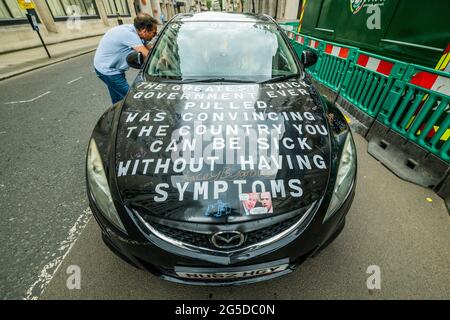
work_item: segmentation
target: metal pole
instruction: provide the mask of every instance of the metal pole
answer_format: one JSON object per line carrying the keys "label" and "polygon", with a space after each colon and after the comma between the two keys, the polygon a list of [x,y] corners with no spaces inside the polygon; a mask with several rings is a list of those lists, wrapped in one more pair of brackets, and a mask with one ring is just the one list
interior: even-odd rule
{"label": "metal pole", "polygon": [[275,3],[276,3],[275,10],[275,14],[274,18],[275,20],[279,17],[277,17],[278,13],[278,4],[279,6],[278,0],[276,0]]}
{"label": "metal pole", "polygon": [[39,30],[36,30],[37,33],[47,54],[50,59],[51,57],[51,56],[47,48],[45,43],[44,42],[43,38],[42,38],[40,33]]}
{"label": "metal pole", "polygon": [[27,13],[26,15],[29,22],[34,31],[36,31],[45,50],[49,59],[51,58],[51,56],[41,35],[39,31],[39,29],[38,25],[36,21],[36,17],[34,9],[27,9]]}
{"label": "metal pole", "polygon": [[113,2],[117,16],[118,25],[122,25],[123,23],[115,1],[113,1]]}

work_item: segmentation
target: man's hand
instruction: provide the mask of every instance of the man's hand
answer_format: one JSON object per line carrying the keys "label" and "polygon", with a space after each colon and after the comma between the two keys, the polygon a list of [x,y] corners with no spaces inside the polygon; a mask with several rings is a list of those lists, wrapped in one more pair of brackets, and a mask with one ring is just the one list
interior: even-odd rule
{"label": "man's hand", "polygon": [[145,60],[147,58],[149,54],[149,50],[146,46],[143,45],[139,46],[133,47],[134,50],[143,54]]}

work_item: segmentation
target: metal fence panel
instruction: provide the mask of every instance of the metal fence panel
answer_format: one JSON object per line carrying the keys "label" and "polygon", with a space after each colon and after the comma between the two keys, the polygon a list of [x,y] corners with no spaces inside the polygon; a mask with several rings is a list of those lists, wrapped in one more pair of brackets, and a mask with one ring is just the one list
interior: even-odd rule
{"label": "metal fence panel", "polygon": [[450,163],[450,157],[449,153],[450,147],[450,108],[449,104],[450,100],[450,74],[442,72],[416,65],[410,65],[401,81],[397,80],[394,84],[383,104],[378,117],[381,122],[415,143],[449,163]]}
{"label": "metal fence panel", "polygon": [[417,65],[409,64],[396,60],[361,51],[357,48],[337,44],[301,34],[296,33],[291,26],[286,26],[288,35],[298,56],[304,50],[310,50],[317,53],[319,58],[315,65],[307,69],[318,85],[337,94],[336,101],[341,102],[363,118],[368,131],[376,119],[388,128],[396,132],[408,141],[417,145],[450,164],[450,74]]}
{"label": "metal fence panel", "polygon": [[318,65],[320,58],[320,50],[321,50],[323,46],[323,42],[320,40],[316,38],[310,37],[305,35],[301,35],[303,36],[305,40],[304,50],[308,50],[316,53],[319,57],[318,62],[312,66],[311,66],[305,70],[310,74],[314,74],[315,71]]}
{"label": "metal fence panel", "polygon": [[406,63],[365,52],[358,52],[355,58],[355,61],[351,63],[349,67],[340,91],[340,95],[361,110],[372,117],[376,117],[382,106],[396,79],[402,79],[408,65]]}
{"label": "metal fence panel", "polygon": [[358,49],[354,47],[345,46],[325,41],[321,41],[318,47],[319,57],[317,65],[312,74],[319,81],[333,90],[337,92],[339,91],[350,64],[353,60],[358,51]]}

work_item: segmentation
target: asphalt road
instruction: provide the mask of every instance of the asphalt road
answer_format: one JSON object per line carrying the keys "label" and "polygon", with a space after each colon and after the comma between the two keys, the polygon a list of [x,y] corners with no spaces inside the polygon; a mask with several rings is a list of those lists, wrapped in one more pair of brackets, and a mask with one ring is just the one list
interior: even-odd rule
{"label": "asphalt road", "polygon": [[[99,229],[87,208],[84,177],[84,157],[91,131],[97,120],[109,104],[107,92],[91,70],[92,54],[83,56],[14,78],[0,82],[0,166],[0,204],[3,218],[0,223],[1,242],[0,255],[0,297],[4,299],[28,298],[53,299],[258,299],[308,299],[347,298],[366,299],[427,298],[450,299],[450,221],[443,201],[430,190],[402,181],[367,154],[367,142],[355,134],[358,153],[358,182],[356,196],[343,233],[325,250],[313,259],[307,260],[295,273],[269,282],[242,287],[222,288],[192,287],[169,283],[130,266],[112,254],[101,241]],[[381,290],[367,290],[367,268],[372,265],[380,266],[381,273]],[[70,290],[67,286],[68,268],[73,265],[81,267],[81,289]]]}
{"label": "asphalt road", "polygon": [[38,297],[66,251],[74,241],[89,217],[88,205],[85,194],[84,171],[84,161],[89,137],[97,120],[111,103],[106,89],[93,72],[92,65],[93,53],[60,63],[0,82],[0,202],[2,218],[0,222],[1,245],[0,250],[0,297],[9,299]]}

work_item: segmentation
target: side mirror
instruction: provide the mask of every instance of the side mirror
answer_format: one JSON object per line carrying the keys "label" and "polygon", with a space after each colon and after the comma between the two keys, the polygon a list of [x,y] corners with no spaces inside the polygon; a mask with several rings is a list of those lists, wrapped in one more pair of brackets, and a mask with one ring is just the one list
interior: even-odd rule
{"label": "side mirror", "polygon": [[313,65],[317,62],[318,58],[317,54],[311,51],[307,50],[306,50],[302,52],[301,57],[301,61],[305,68],[309,67]]}
{"label": "side mirror", "polygon": [[142,53],[134,51],[127,56],[126,60],[129,66],[136,69],[141,69],[144,63],[144,58]]}

